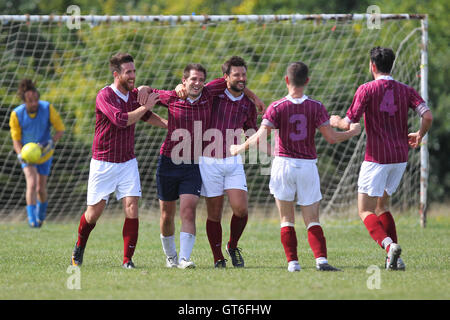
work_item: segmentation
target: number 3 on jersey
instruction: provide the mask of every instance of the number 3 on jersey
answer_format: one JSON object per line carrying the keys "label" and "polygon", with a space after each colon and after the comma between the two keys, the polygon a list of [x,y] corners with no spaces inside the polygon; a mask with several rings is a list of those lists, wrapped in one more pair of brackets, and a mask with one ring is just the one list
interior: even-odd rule
{"label": "number 3 on jersey", "polygon": [[292,132],[288,135],[292,141],[296,141],[303,140],[307,137],[307,119],[305,115],[303,114],[292,114],[289,119],[289,123],[296,123],[296,132]]}

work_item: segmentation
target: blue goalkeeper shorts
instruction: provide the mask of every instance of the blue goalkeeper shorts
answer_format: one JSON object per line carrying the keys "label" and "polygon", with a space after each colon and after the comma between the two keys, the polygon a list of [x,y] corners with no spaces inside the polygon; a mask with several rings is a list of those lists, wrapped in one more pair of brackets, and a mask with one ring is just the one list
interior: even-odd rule
{"label": "blue goalkeeper shorts", "polygon": [[53,157],[50,158],[50,159],[45,162],[41,164],[32,164],[22,163],[21,168],[22,166],[22,169],[28,166],[34,166],[36,167],[39,174],[45,176],[49,176],[51,169],[51,168]]}

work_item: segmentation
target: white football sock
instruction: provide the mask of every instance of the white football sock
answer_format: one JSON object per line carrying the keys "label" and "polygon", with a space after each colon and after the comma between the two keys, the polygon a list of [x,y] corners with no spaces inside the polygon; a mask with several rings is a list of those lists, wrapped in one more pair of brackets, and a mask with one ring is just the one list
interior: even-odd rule
{"label": "white football sock", "polygon": [[327,258],[323,257],[320,257],[316,258],[316,265],[327,263],[328,263],[328,262]]}
{"label": "white football sock", "polygon": [[188,233],[184,232],[180,232],[180,247],[179,260],[180,262],[183,257],[185,260],[189,260],[193,249],[196,237],[195,235]]}
{"label": "white football sock", "polygon": [[174,235],[168,236],[164,236],[161,234],[160,234],[163,250],[167,257],[173,257],[177,255],[176,248],[175,240],[175,236]]}
{"label": "white football sock", "polygon": [[383,239],[382,243],[382,247],[385,248],[387,248],[387,246],[393,243],[393,240],[389,237],[385,237],[387,238]]}

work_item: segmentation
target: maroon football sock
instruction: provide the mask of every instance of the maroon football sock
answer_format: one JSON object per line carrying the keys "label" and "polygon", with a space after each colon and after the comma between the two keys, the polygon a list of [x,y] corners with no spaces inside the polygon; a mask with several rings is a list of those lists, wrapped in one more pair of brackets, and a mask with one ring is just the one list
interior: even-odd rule
{"label": "maroon football sock", "polygon": [[85,214],[85,213],[81,216],[78,231],[78,239],[76,245],[83,248],[85,247],[91,232],[94,228],[96,224],[90,224],[86,221]]}
{"label": "maroon football sock", "polygon": [[392,239],[394,243],[398,243],[396,228],[395,222],[393,217],[389,211],[387,211],[378,216],[378,217],[382,224],[388,236]]}
{"label": "maroon football sock", "polygon": [[[379,246],[383,248],[383,240],[388,237],[388,236],[379,218],[374,214],[370,214],[363,221],[370,235],[375,241]],[[389,245],[385,248],[387,252],[389,249]]]}
{"label": "maroon football sock", "polygon": [[308,241],[311,248],[313,252],[315,258],[323,257],[327,258],[327,254],[326,239],[324,235],[323,231],[320,225],[312,225],[308,230]]}
{"label": "maroon football sock", "polygon": [[138,218],[134,219],[126,218],[123,227],[124,254],[123,263],[125,263],[131,260],[133,256],[137,242],[138,238],[139,220]]}
{"label": "maroon football sock", "polygon": [[280,229],[281,237],[281,242],[284,248],[285,254],[288,262],[293,261],[298,261],[297,250],[297,239],[296,235],[295,228],[291,226],[285,226]]}
{"label": "maroon football sock", "polygon": [[243,217],[239,217],[234,214],[232,215],[230,226],[230,237],[228,245],[229,245],[229,248],[235,249],[240,238],[246,226],[248,219],[248,214]]}
{"label": "maroon football sock", "polygon": [[209,241],[212,252],[213,252],[214,262],[216,262],[220,260],[224,260],[224,258],[221,247],[222,245],[222,230],[221,223],[207,219],[206,224],[206,229],[208,240]]}

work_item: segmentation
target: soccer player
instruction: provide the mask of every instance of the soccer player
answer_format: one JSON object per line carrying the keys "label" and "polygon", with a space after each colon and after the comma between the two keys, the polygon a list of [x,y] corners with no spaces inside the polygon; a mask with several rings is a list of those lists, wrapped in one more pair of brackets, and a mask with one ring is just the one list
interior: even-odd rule
{"label": "soccer player", "polygon": [[[365,157],[360,170],[358,182],[358,212],[371,237],[387,252],[385,267],[390,270],[405,270],[405,265],[400,257],[401,251],[398,241],[395,222],[389,208],[389,198],[397,189],[407,164],[408,156],[408,145],[415,149],[432,125],[432,114],[425,102],[413,88],[393,79],[390,74],[396,56],[391,48],[374,47],[370,52],[370,68],[374,81],[363,84],[357,90],[345,118],[334,116],[330,118],[331,126],[346,130],[353,122],[358,124],[363,113],[367,138]],[[420,129],[416,132],[408,134],[408,109],[414,109],[422,119]]]}
{"label": "soccer player", "polygon": [[337,132],[331,128],[327,111],[321,102],[311,99],[303,93],[309,80],[308,75],[308,67],[302,62],[294,62],[289,65],[286,72],[285,80],[288,90],[288,96],[272,103],[265,112],[261,125],[257,132],[241,145],[231,145],[230,150],[231,154],[238,154],[250,146],[256,144],[260,138],[268,135],[273,128],[279,130],[274,152],[275,157],[272,164],[269,188],[275,199],[279,211],[281,223],[281,240],[288,263],[288,271],[292,272],[301,270],[297,254],[297,239],[295,229],[295,211],[294,202],[296,194],[300,205],[304,223],[307,228],[308,240],[316,261],[316,269],[320,271],[336,271],[340,270],[328,264],[326,241],[319,219],[319,206],[321,197],[319,174],[316,165],[317,157],[314,139],[316,128],[320,131],[326,141],[333,144],[344,141],[360,133],[361,128],[359,124],[352,124],[347,132]]}
{"label": "soccer player", "polygon": [[[205,86],[207,71],[201,64],[191,63],[186,66],[183,72],[182,82],[187,91],[187,99],[180,99],[175,90],[171,91],[158,90],[145,86],[139,88],[141,103],[144,103],[147,95],[152,92],[158,92],[160,99],[159,104],[168,107],[168,132],[165,140],[161,147],[156,174],[158,194],[161,214],[160,219],[160,234],[163,250],[166,255],[166,266],[170,268],[175,267],[182,269],[195,268],[195,264],[190,258],[196,238],[196,227],[195,223],[196,209],[201,190],[202,182],[198,162],[202,152],[203,136],[205,130],[209,127],[213,97],[223,92],[227,85],[222,78],[212,81]],[[180,217],[181,221],[179,258],[176,250],[175,239],[175,221],[176,207],[178,198],[180,203]]]}
{"label": "soccer player", "polygon": [[135,87],[135,80],[136,72],[133,57],[125,53],[118,53],[110,58],[110,69],[114,78],[114,82],[100,90],[96,99],[96,121],[90,166],[87,196],[87,209],[81,217],[78,229],[78,238],[72,256],[71,264],[75,266],[81,266],[87,241],[90,234],[106,205],[110,194],[115,191],[117,200],[122,200],[125,216],[123,228],[124,253],[122,267],[127,268],[135,268],[132,258],[137,243],[139,222],[138,215],[138,200],[141,195],[141,188],[137,162],[134,151],[135,125],[138,120],[142,120],[152,125],[167,129],[167,121],[161,118],[150,110],[158,100],[158,95],[152,92],[145,105],[140,105],[137,100],[138,91]]}
{"label": "soccer player", "polygon": [[[40,227],[44,221],[48,204],[47,180],[51,170],[55,143],[64,135],[65,127],[58,113],[51,103],[39,99],[40,95],[31,79],[24,79],[19,83],[18,94],[24,103],[14,109],[11,114],[9,122],[13,146],[24,173],[26,181],[26,196],[28,223],[31,227]],[[21,151],[23,146],[31,141],[39,144],[42,148],[42,156],[36,164],[30,164],[25,162],[22,158]],[[55,131],[52,137],[51,130],[52,125]]]}
{"label": "soccer player", "polygon": [[227,87],[221,94],[214,98],[211,118],[210,129],[214,129],[211,141],[205,148],[199,164],[200,171],[202,178],[202,190],[201,195],[206,197],[207,214],[206,231],[214,259],[215,268],[226,268],[226,261],[222,252],[222,229],[221,222],[224,200],[224,193],[226,193],[233,213],[230,225],[230,237],[226,247],[227,252],[231,258],[234,267],[244,267],[244,260],[238,247],[238,242],[246,226],[248,218],[248,202],[246,178],[241,155],[231,156],[229,149],[230,145],[237,143],[243,131],[252,129],[256,132],[257,111],[255,105],[244,93],[247,80],[247,65],[241,57],[233,56],[223,64],[223,72]]}

